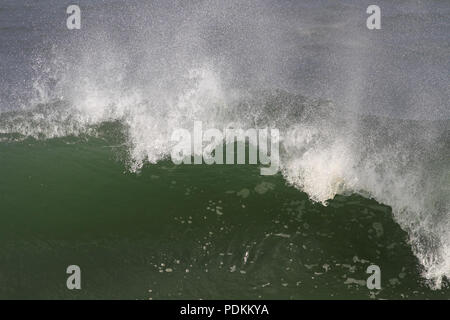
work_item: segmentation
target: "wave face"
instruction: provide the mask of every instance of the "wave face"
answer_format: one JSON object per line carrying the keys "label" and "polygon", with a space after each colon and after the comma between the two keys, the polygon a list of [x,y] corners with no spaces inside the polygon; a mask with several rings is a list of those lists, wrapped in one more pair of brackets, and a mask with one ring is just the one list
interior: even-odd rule
{"label": "wave face", "polygon": [[[363,6],[336,7],[326,2],[321,6],[286,1],[283,5],[265,1],[250,5],[235,1],[186,4],[182,2],[157,2],[150,4],[130,0],[125,7],[114,0],[107,8],[86,0],[80,4],[84,23],[81,30],[73,32],[56,28],[52,31],[35,28],[39,40],[45,39],[41,48],[36,43],[27,59],[30,77],[9,96],[1,101],[0,131],[2,140],[16,140],[25,137],[44,139],[68,136],[97,135],[99,126],[108,122],[118,122],[128,151],[127,166],[132,171],[138,171],[147,163],[156,163],[168,157],[172,146],[170,136],[176,128],[193,128],[193,121],[202,121],[204,128],[279,128],[281,137],[281,171],[286,181],[308,194],[311,200],[325,204],[337,195],[356,193],[391,206],[394,218],[408,234],[412,249],[423,267],[423,275],[433,287],[440,288],[444,277],[450,277],[450,205],[449,120],[449,105],[445,98],[448,91],[448,77],[443,75],[442,56],[445,52],[441,24],[434,25],[435,39],[427,39],[419,23],[409,34],[406,29],[399,40],[387,31],[384,37],[371,34],[359,27]],[[387,4],[386,28],[417,14],[428,21],[443,11],[439,3],[432,3],[426,9],[417,2],[410,6]],[[415,37],[428,43],[416,50],[400,46]],[[425,51],[429,53],[426,72],[417,65]],[[62,8],[56,4],[47,14],[48,19]],[[409,55],[402,61],[395,59],[407,50]],[[31,6],[29,14],[34,15],[41,9]],[[13,83],[21,74],[8,75]],[[403,67],[416,66],[407,73]]]}

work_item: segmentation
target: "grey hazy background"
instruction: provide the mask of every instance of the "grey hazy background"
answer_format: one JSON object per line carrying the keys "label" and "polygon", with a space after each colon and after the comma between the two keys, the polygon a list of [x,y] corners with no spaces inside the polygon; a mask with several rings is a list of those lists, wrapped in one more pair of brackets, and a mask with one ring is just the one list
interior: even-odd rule
{"label": "grey hazy background", "polygon": [[[50,51],[56,48],[59,52],[62,63],[70,64],[75,69],[80,52],[102,50],[105,38],[126,53],[126,73],[131,87],[136,84],[156,80],[169,73],[175,77],[186,61],[197,56],[208,57],[223,66],[223,77],[230,87],[279,88],[313,97],[329,99],[344,110],[394,117],[421,119],[450,119],[449,89],[450,15],[450,0],[421,1],[417,0],[401,1],[235,1],[124,1],[0,0],[0,107],[2,111],[30,107],[30,99],[34,96],[33,82],[54,66],[50,62]],[[82,11],[82,30],[67,31],[65,9],[71,4],[78,4]],[[382,30],[371,31],[366,28],[366,8],[371,4],[380,5],[382,13]]]}

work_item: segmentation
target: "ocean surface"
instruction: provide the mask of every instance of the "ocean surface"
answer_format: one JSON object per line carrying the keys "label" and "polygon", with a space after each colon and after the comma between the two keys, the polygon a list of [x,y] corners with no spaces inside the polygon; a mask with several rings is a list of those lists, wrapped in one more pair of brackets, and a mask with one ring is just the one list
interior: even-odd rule
{"label": "ocean surface", "polygon": [[[0,299],[450,299],[450,80],[450,0],[377,1],[381,9],[381,30],[366,29],[367,10],[372,1],[137,1],[0,0]],[[204,128],[274,128],[280,131],[280,172],[267,177],[260,174],[261,165],[176,165],[171,161],[172,133],[178,129],[192,130],[195,121],[201,121]],[[81,30],[68,30],[66,8],[74,3],[81,7]],[[376,264],[381,269],[381,290],[366,288],[366,268]],[[68,265],[80,266],[82,290],[69,290],[66,285]]]}

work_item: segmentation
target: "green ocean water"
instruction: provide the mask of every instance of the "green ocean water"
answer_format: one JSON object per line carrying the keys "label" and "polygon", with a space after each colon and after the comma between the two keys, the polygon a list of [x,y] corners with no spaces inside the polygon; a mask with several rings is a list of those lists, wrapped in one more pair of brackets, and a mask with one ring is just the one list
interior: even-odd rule
{"label": "green ocean water", "polygon": [[[107,137],[70,137],[37,141],[32,139],[18,141],[4,138],[0,144],[0,299],[250,299],[401,299],[427,298],[448,299],[450,290],[446,282],[441,290],[431,290],[421,275],[422,268],[413,254],[406,234],[393,219],[390,207],[357,195],[337,196],[325,206],[311,201],[306,194],[287,184],[281,175],[261,176],[257,165],[175,165],[169,160],[145,165],[139,173],[128,172],[126,165],[126,152],[119,134]],[[82,290],[66,289],[66,267],[74,264],[81,267]],[[381,268],[381,290],[369,290],[366,286],[366,268],[373,263]]]}

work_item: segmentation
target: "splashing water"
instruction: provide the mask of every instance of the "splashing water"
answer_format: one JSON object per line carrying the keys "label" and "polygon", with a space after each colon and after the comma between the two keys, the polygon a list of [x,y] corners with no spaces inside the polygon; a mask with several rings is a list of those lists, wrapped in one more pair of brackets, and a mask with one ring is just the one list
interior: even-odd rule
{"label": "splashing water", "polygon": [[[177,11],[176,2],[155,7],[133,3],[120,14],[107,11],[105,15],[112,19],[90,24],[82,34],[65,36],[54,34],[51,49],[38,50],[33,61],[35,75],[30,86],[35,94],[18,107],[2,107],[0,133],[4,135],[18,134],[42,139],[85,134],[95,134],[98,126],[106,122],[116,121],[122,124],[126,135],[130,170],[139,171],[145,163],[155,163],[169,156],[172,145],[169,137],[176,128],[192,128],[193,121],[202,121],[205,128],[225,128],[231,124],[242,128],[263,127],[279,128],[281,135],[281,168],[285,180],[308,194],[311,200],[325,204],[337,194],[357,193],[391,206],[395,219],[409,235],[410,244],[424,269],[423,275],[434,288],[440,288],[444,277],[450,277],[450,213],[449,120],[431,120],[422,117],[423,111],[417,112],[419,105],[432,106],[435,114],[449,107],[442,104],[440,85],[428,91],[421,87],[411,90],[417,83],[400,83],[398,91],[385,101],[368,89],[371,82],[376,91],[388,90],[367,66],[368,61],[384,70],[388,80],[396,78],[387,69],[397,63],[384,56],[375,57],[367,54],[372,48],[378,52],[378,47],[365,39],[368,35],[353,31],[354,37],[332,39],[332,35],[344,30],[350,31],[358,21],[353,8],[342,8],[337,12],[350,19],[346,24],[332,8],[323,8],[328,21],[318,21],[308,16],[317,10],[304,4],[297,6],[289,2],[279,9],[272,1],[250,6],[233,1],[225,3],[185,5],[183,14]],[[410,120],[391,115],[394,101],[406,106]],[[390,49],[390,33],[387,40],[373,39],[374,43]],[[104,8],[94,8],[85,18],[93,17]],[[428,62],[432,70],[441,63],[437,62]],[[321,63],[330,67],[328,71],[322,70]],[[297,16],[302,17],[300,24],[294,22]],[[353,72],[352,58],[358,64]],[[132,24],[126,17],[137,17]],[[419,92],[429,91],[427,98]],[[402,102],[399,96],[403,93],[406,98]],[[384,61],[389,67],[379,67]]]}

